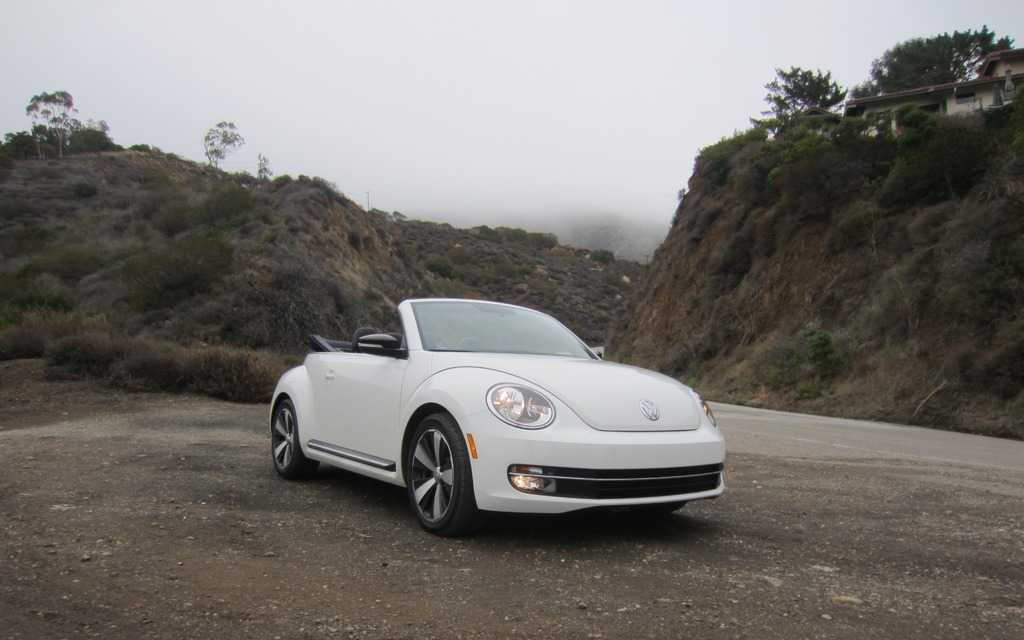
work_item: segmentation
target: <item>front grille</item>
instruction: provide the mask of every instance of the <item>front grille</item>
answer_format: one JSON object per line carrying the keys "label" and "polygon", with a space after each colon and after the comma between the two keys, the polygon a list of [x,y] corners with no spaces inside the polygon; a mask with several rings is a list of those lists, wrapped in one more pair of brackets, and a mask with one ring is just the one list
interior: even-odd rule
{"label": "front grille", "polygon": [[[713,490],[720,486],[723,464],[673,468],[632,470],[601,470],[570,468],[543,467],[543,473],[532,475],[555,480],[554,492],[544,492],[542,495],[604,500],[655,497],[690,494]],[[515,465],[508,470],[511,477],[513,470],[523,466]]]}

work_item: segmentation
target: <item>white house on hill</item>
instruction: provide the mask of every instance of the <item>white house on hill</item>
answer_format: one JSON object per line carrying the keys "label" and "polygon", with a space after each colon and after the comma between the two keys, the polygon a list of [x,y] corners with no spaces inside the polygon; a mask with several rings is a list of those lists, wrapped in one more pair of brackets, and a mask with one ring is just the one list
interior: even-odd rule
{"label": "white house on hill", "polygon": [[989,55],[984,62],[978,77],[970,81],[925,87],[875,96],[851,99],[845,103],[844,116],[855,117],[890,111],[909,103],[917,104],[923,110],[942,115],[966,114],[972,112],[1001,106],[1013,102],[1017,88],[1024,80],[1024,48],[995,52]]}

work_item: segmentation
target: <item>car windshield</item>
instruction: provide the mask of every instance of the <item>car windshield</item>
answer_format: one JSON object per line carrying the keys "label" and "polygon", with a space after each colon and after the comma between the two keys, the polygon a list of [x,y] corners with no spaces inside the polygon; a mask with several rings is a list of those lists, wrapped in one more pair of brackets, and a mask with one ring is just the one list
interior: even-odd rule
{"label": "car windshield", "polygon": [[526,354],[587,358],[592,360],[595,356],[574,334],[550,316],[518,307],[471,301],[421,301],[412,305],[424,350],[447,351]]}

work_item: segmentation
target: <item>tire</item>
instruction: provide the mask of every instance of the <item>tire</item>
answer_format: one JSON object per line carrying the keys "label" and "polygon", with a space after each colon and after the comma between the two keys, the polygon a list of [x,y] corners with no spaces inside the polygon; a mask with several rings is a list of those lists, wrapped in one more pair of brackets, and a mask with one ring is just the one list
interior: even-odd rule
{"label": "tire", "polygon": [[483,516],[476,506],[468,448],[463,435],[454,419],[446,414],[434,414],[424,419],[415,431],[406,455],[406,481],[411,507],[425,530],[440,536],[453,536],[469,533],[480,528],[483,522]]}
{"label": "tire", "polygon": [[274,411],[271,423],[271,450],[273,462],[275,469],[280,476],[287,479],[299,479],[311,475],[317,468],[319,463],[306,457],[302,452],[299,437],[299,426],[294,406],[289,399],[284,399],[277,406]]}

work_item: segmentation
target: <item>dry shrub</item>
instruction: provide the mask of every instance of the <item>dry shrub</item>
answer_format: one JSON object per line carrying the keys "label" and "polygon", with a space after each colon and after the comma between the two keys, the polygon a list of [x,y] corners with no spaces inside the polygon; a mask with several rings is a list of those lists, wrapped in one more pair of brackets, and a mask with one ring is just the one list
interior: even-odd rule
{"label": "dry shrub", "polygon": [[111,385],[135,391],[183,392],[188,386],[186,352],[182,348],[175,345],[147,340],[136,340],[134,347],[125,357],[111,367],[109,378]]}
{"label": "dry shrub", "polygon": [[110,372],[115,363],[123,359],[133,350],[134,342],[131,338],[104,332],[92,331],[78,335],[69,335],[53,341],[46,350],[47,364],[58,371],[75,374],[104,377]]}
{"label": "dry shrub", "polygon": [[43,357],[46,353],[48,345],[57,340],[69,336],[86,333],[111,333],[111,329],[102,317],[84,317],[67,313],[31,312],[23,315],[18,324],[0,332],[0,360]]}
{"label": "dry shrub", "polygon": [[37,325],[19,325],[0,332],[0,360],[7,360],[42,357],[45,353],[47,342],[47,333],[43,328]]}
{"label": "dry shrub", "polygon": [[228,400],[242,402],[264,402],[269,400],[281,370],[281,364],[262,352],[226,347],[212,347],[195,353],[188,359],[187,366],[189,386],[194,390],[207,395]]}

